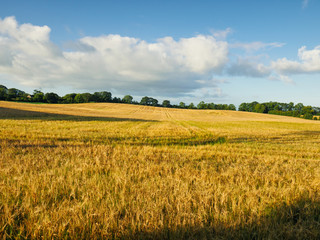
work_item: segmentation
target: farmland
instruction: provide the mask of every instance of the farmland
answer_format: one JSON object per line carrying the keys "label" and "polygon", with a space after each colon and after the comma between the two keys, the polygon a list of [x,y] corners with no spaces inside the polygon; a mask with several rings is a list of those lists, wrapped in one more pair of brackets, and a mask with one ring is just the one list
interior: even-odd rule
{"label": "farmland", "polygon": [[320,122],[289,117],[234,111],[173,109],[108,103],[68,104],[29,104],[0,101],[0,237],[15,238],[73,238],[148,239],[228,239],[232,238],[309,239],[320,239]]}

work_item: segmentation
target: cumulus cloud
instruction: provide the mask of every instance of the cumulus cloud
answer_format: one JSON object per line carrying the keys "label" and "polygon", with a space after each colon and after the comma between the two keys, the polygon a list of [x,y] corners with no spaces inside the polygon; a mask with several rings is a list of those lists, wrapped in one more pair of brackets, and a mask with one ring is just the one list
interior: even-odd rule
{"label": "cumulus cloud", "polygon": [[280,74],[284,75],[288,75],[306,73],[320,73],[320,45],[315,47],[315,48],[311,50],[307,50],[306,46],[301,47],[298,51],[298,61],[293,61],[286,58],[278,59],[277,61],[273,61],[271,65],[273,69]]}
{"label": "cumulus cloud", "polygon": [[135,38],[125,37],[118,35],[109,35],[97,37],[84,37],[75,42],[68,42],[68,50],[61,49],[52,43],[50,39],[50,33],[51,29],[47,26],[36,26],[29,24],[23,24],[19,25],[14,17],[8,17],[0,21],[0,73],[8,78],[26,85],[34,87],[54,87],[66,85],[76,88],[89,89],[121,89],[135,93],[141,93],[145,94],[149,91],[155,91],[160,94],[164,95],[189,93],[202,86],[196,80],[201,79],[211,79],[213,74],[220,74],[228,61],[228,42],[220,41],[211,35],[198,35],[194,37],[176,40],[170,37],[161,38],[151,43]]}
{"label": "cumulus cloud", "polygon": [[47,26],[37,26],[30,24],[19,24],[14,17],[8,17],[0,20],[0,79],[15,81],[23,85],[36,88],[42,88],[66,87],[76,89],[99,90],[109,90],[120,94],[129,93],[135,95],[145,95],[169,97],[187,97],[194,96],[223,97],[224,95],[218,85],[224,82],[218,79],[225,76],[240,76],[278,80],[285,82],[293,82],[287,75],[302,73],[320,73],[320,45],[309,51],[305,46],[298,50],[298,60],[294,61],[284,58],[272,61],[270,66],[264,65],[259,57],[250,57],[243,55],[236,57],[229,55],[229,49],[239,48],[249,52],[274,48],[283,46],[285,44],[275,42],[271,43],[258,42],[229,44],[224,38],[231,32],[229,28],[223,31],[217,31],[209,35],[199,35],[188,38],[173,39],[171,36],[158,39],[154,42],[148,42],[140,39],[111,34],[97,37],[86,36],[76,41],[67,42],[63,48],[56,46],[50,39],[51,29]]}

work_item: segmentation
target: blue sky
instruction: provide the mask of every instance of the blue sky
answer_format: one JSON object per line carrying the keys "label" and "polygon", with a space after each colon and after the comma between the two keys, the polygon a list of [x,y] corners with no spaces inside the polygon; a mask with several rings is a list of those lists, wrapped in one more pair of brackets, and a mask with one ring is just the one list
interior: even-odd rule
{"label": "blue sky", "polygon": [[140,96],[153,96],[160,100],[167,99],[177,103],[181,101],[197,103],[201,100],[218,103],[233,103],[238,105],[242,102],[261,101],[301,102],[307,105],[319,106],[320,72],[320,2],[316,0],[258,1],[239,0],[213,1],[89,1],[18,1],[12,0],[1,3],[0,14],[0,84],[21,89],[31,93],[35,89],[56,92],[61,95],[71,92],[91,92],[109,89],[115,96],[133,95],[135,100],[140,100]]}

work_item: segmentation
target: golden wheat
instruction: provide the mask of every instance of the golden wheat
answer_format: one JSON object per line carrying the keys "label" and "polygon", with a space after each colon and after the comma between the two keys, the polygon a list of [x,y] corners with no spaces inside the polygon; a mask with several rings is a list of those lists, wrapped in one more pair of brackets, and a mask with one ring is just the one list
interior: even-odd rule
{"label": "golden wheat", "polygon": [[0,102],[0,235],[5,238],[52,238],[167,239],[209,239],[252,238],[287,239],[291,238],[320,239],[320,126],[318,122],[287,117],[229,111],[168,109],[120,104],[37,105],[17,103]]}

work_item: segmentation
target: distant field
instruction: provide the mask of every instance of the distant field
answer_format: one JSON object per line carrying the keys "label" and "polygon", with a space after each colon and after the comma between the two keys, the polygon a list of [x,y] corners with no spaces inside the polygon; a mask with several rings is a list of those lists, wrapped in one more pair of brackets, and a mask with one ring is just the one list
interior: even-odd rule
{"label": "distant field", "polygon": [[232,111],[171,109],[120,104],[102,103],[59,105],[13,103],[0,101],[0,237],[11,239],[20,238],[58,238],[163,239],[320,239],[320,122],[289,117]]}

